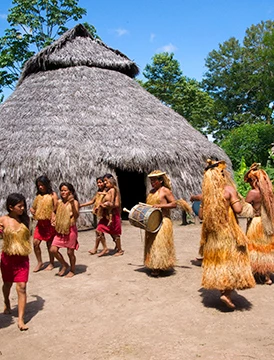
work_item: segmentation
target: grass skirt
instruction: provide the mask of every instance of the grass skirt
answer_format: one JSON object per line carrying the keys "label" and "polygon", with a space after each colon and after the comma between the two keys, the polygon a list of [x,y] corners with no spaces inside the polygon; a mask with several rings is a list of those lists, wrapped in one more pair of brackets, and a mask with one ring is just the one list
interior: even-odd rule
{"label": "grass skirt", "polygon": [[173,236],[173,228],[172,221],[168,217],[164,217],[162,225],[160,229],[157,233],[151,233],[146,231],[145,236],[144,262],[145,266],[151,269],[167,270],[173,268],[175,263],[175,252]]}
{"label": "grass skirt", "polygon": [[250,253],[250,257],[252,269],[254,273],[258,273],[264,275],[274,271],[274,235],[267,235],[264,233],[262,221],[261,217],[253,217],[248,225],[247,235],[249,243],[248,244],[248,248]]}
{"label": "grass skirt", "polygon": [[229,220],[227,224],[222,226],[218,232],[207,232],[207,229],[203,228],[202,231],[202,243],[203,267],[202,286],[207,289],[217,289],[221,291],[226,290],[241,289],[250,288],[255,286],[255,281],[252,273],[249,256],[247,248],[247,239],[245,235],[240,229],[233,212],[229,210]]}

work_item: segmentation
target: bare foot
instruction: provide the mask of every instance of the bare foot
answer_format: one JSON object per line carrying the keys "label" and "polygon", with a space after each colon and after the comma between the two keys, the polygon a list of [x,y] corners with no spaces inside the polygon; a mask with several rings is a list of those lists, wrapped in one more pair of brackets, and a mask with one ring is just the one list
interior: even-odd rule
{"label": "bare foot", "polygon": [[95,255],[97,253],[97,249],[91,249],[93,250],[89,250],[88,253],[92,255]]}
{"label": "bare foot", "polygon": [[38,263],[36,267],[34,268],[33,272],[35,273],[40,271],[40,269],[41,271],[43,267],[43,263]]}
{"label": "bare foot", "polygon": [[270,278],[266,278],[265,283],[267,285],[272,285],[272,280]]}
{"label": "bare foot", "polygon": [[150,274],[152,277],[158,277],[160,273],[160,270],[152,270]]}
{"label": "bare foot", "polygon": [[107,249],[103,249],[98,255],[98,257],[100,257],[108,254],[109,252],[109,250]]}
{"label": "bare foot", "polygon": [[120,256],[124,254],[124,251],[122,250],[117,251],[114,255],[115,256]]}
{"label": "bare foot", "polygon": [[75,275],[74,272],[70,271],[69,271],[67,275],[64,277],[69,278],[70,278],[74,276]]}
{"label": "bare foot", "polygon": [[28,328],[25,324],[24,321],[20,320],[18,320],[18,327],[20,331],[24,331],[28,330]]}
{"label": "bare foot", "polygon": [[54,269],[54,265],[50,263],[45,269],[46,271],[50,271]]}
{"label": "bare foot", "polygon": [[220,300],[226,304],[226,306],[232,309],[235,309],[235,305],[234,304],[228,296],[224,295],[223,294],[220,298]]}
{"label": "bare foot", "polygon": [[11,314],[11,312],[10,303],[6,304],[5,303],[3,313],[6,314]]}
{"label": "bare foot", "polygon": [[69,266],[66,262],[65,265],[61,267],[61,270],[56,274],[59,276],[63,276],[67,270]]}

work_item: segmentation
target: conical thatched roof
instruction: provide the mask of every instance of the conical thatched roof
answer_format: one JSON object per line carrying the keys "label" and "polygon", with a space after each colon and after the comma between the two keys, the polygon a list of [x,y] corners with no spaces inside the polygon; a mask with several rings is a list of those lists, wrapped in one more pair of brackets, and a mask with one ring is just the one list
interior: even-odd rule
{"label": "conical thatched roof", "polygon": [[133,78],[138,72],[137,66],[124,55],[93,39],[82,25],[78,25],[29,60],[26,64],[15,91],[0,107],[1,132],[0,137],[0,157],[1,199],[5,199],[7,194],[14,191],[21,191],[32,201],[35,192],[34,179],[46,172],[57,189],[59,182],[66,179],[74,184],[82,201],[89,199],[95,190],[95,178],[107,172],[115,173],[116,169],[147,173],[155,169],[165,170],[171,177],[175,196],[189,198],[190,193],[200,192],[201,180],[206,159],[212,155],[230,162],[224,152],[191,126],[185,119],[163,104],[139,85]]}

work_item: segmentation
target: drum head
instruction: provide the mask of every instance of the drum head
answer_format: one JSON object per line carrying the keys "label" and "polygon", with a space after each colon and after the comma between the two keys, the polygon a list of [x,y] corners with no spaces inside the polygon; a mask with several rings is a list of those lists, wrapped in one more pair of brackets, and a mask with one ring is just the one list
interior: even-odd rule
{"label": "drum head", "polygon": [[154,210],[150,215],[147,224],[147,231],[154,233],[154,232],[158,231],[162,221],[162,212],[158,209],[154,209]]}

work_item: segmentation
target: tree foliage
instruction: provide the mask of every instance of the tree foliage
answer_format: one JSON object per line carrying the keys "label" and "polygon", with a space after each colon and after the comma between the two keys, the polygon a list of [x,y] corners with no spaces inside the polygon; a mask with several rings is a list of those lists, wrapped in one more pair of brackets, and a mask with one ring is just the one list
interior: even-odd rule
{"label": "tree foliage", "polygon": [[273,142],[274,136],[274,129],[273,125],[269,124],[261,123],[255,124],[244,124],[230,131],[229,135],[225,139],[220,142],[220,145],[231,159],[234,169],[238,169],[241,165],[241,160],[244,159],[247,166],[251,166],[253,162],[257,162],[263,164],[261,165],[266,167],[269,156],[269,150]]}
{"label": "tree foliage", "polygon": [[201,89],[199,84],[196,80],[185,77],[182,73],[179,62],[174,57],[173,53],[164,52],[154,55],[152,59],[152,64],[147,64],[142,75],[148,80],[144,81],[139,81],[143,87],[155,96],[165,104],[183,116],[198,130],[206,134],[209,123],[214,121],[213,112],[213,99]]}
{"label": "tree foliage", "polygon": [[230,130],[235,128],[244,124],[267,123],[273,123],[271,116],[272,111],[269,107],[270,102],[274,100],[274,21],[266,21],[257,25],[253,25],[247,29],[242,46],[237,39],[232,38],[219,45],[219,49],[211,51],[208,56],[205,64],[208,69],[203,80],[203,87],[215,101],[215,116],[218,122],[210,124],[210,130],[215,133],[214,137],[218,140],[223,139]]}
{"label": "tree foliage", "polygon": [[[13,90],[25,62],[33,55],[44,47],[52,43],[55,39],[68,30],[66,25],[71,21],[77,21],[86,15],[86,10],[78,6],[78,0],[12,0],[13,6],[9,11],[7,19],[10,27],[4,31],[4,36],[0,38],[0,95],[5,87]],[[91,25],[84,23],[94,37],[98,37],[96,33],[96,29]]]}

